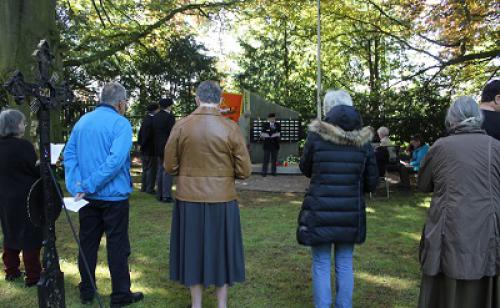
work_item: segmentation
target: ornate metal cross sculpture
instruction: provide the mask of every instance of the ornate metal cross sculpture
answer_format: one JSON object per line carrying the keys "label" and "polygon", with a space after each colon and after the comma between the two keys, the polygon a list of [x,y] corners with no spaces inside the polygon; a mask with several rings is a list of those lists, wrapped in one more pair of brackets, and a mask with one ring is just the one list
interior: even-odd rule
{"label": "ornate metal cross sculpture", "polygon": [[57,74],[50,76],[51,64],[54,58],[50,51],[49,45],[46,40],[42,40],[33,54],[38,63],[39,74],[37,83],[29,83],[25,81],[21,72],[16,71],[4,86],[19,105],[28,97],[34,98],[31,104],[31,111],[36,112],[39,122],[40,168],[44,193],[44,218],[43,229],[44,235],[43,270],[38,288],[39,307],[56,308],[65,307],[64,277],[60,269],[58,256],[55,243],[56,239],[55,232],[55,219],[57,196],[54,195],[54,190],[50,167],[50,110],[69,105],[74,99],[73,93],[65,82],[57,84]]}

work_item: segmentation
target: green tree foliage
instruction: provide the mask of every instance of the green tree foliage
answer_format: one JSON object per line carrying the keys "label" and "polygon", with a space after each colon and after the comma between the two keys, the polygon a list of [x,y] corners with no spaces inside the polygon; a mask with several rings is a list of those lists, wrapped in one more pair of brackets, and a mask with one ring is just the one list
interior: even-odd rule
{"label": "green tree foliage", "polygon": [[[405,141],[413,134],[419,133],[432,140],[444,134],[443,118],[452,96],[459,93],[477,94],[486,81],[497,74],[499,50],[498,14],[494,1],[428,1],[322,0],[322,88],[346,88],[355,96],[357,105],[363,113],[365,124],[375,126],[388,125],[398,140]],[[254,30],[249,32],[242,44],[244,52],[239,61],[243,72],[236,77],[241,86],[258,92],[270,100],[297,110],[307,119],[315,116],[316,26],[316,1],[282,1],[258,1],[248,4],[251,9],[246,17]]]}
{"label": "green tree foliage", "polygon": [[99,82],[119,79],[129,90],[134,102],[131,114],[134,121],[140,119],[148,103],[157,102],[159,98],[168,96],[175,99],[177,115],[187,114],[194,109],[193,91],[198,82],[204,79],[220,79],[221,75],[216,72],[214,59],[207,56],[205,48],[194,40],[195,25],[201,20],[198,16],[206,15],[219,8],[237,2],[207,2],[200,4],[191,4],[187,1],[137,1],[129,0],[111,1],[71,0],[59,3],[58,12],[65,67],[72,84],[78,91],[81,104],[95,104]]}

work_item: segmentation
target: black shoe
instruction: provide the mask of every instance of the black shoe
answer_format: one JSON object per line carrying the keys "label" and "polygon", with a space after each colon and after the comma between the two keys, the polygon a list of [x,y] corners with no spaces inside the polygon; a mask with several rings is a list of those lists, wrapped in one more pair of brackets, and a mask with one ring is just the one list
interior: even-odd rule
{"label": "black shoe", "polygon": [[163,199],[159,202],[166,203],[173,203],[173,199],[171,198],[166,198],[164,199]]}
{"label": "black shoe", "polygon": [[276,173],[272,173],[272,176],[275,177],[278,175]]}
{"label": "black shoe", "polygon": [[140,301],[143,300],[144,296],[142,292],[131,292],[128,296],[128,298],[117,300],[116,301],[112,299],[111,302],[111,308],[117,308],[129,305]]}
{"label": "black shoe", "polygon": [[262,177],[266,177],[267,175],[268,174],[262,173]]}
{"label": "black shoe", "polygon": [[6,275],[5,278],[6,281],[14,281],[20,278],[23,274],[24,273],[20,272],[19,273],[12,275]]}
{"label": "black shoe", "polygon": [[156,195],[156,191],[154,190],[152,191],[148,191],[146,192],[147,194]]}

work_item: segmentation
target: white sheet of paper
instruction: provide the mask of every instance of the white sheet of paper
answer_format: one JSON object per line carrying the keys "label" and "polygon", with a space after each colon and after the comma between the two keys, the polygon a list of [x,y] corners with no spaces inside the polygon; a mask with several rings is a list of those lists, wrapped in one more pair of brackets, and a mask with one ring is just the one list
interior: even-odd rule
{"label": "white sheet of paper", "polygon": [[67,209],[74,212],[78,212],[81,208],[88,204],[89,203],[85,200],[76,201],[75,202],[74,197],[65,197],[64,199],[64,203]]}
{"label": "white sheet of paper", "polygon": [[52,143],[50,144],[51,160],[51,164],[54,165],[56,164],[59,159],[60,156],[62,151],[64,148],[65,144],[56,144]]}

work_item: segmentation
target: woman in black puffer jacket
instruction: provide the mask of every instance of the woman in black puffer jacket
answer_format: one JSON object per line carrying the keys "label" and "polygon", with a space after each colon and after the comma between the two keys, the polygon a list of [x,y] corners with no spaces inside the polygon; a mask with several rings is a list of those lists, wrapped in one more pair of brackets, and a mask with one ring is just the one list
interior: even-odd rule
{"label": "woman in black puffer jacket", "polygon": [[335,250],[336,290],[337,294],[335,308],[352,307],[352,297],[354,281],[352,266],[352,256],[354,245],[365,242],[366,232],[366,214],[363,193],[375,191],[378,181],[378,173],[377,164],[371,144],[373,133],[369,127],[362,128],[361,116],[352,105],[352,101],[348,93],[342,90],[328,92],[325,97],[324,108],[328,111],[324,121],[314,121],[309,127],[309,132],[300,164],[301,171],[311,179],[299,216],[299,226],[297,232],[297,237],[300,244],[312,246],[313,263],[312,268],[314,299],[316,308],[330,307],[332,302],[330,283],[331,251],[332,243]]}

